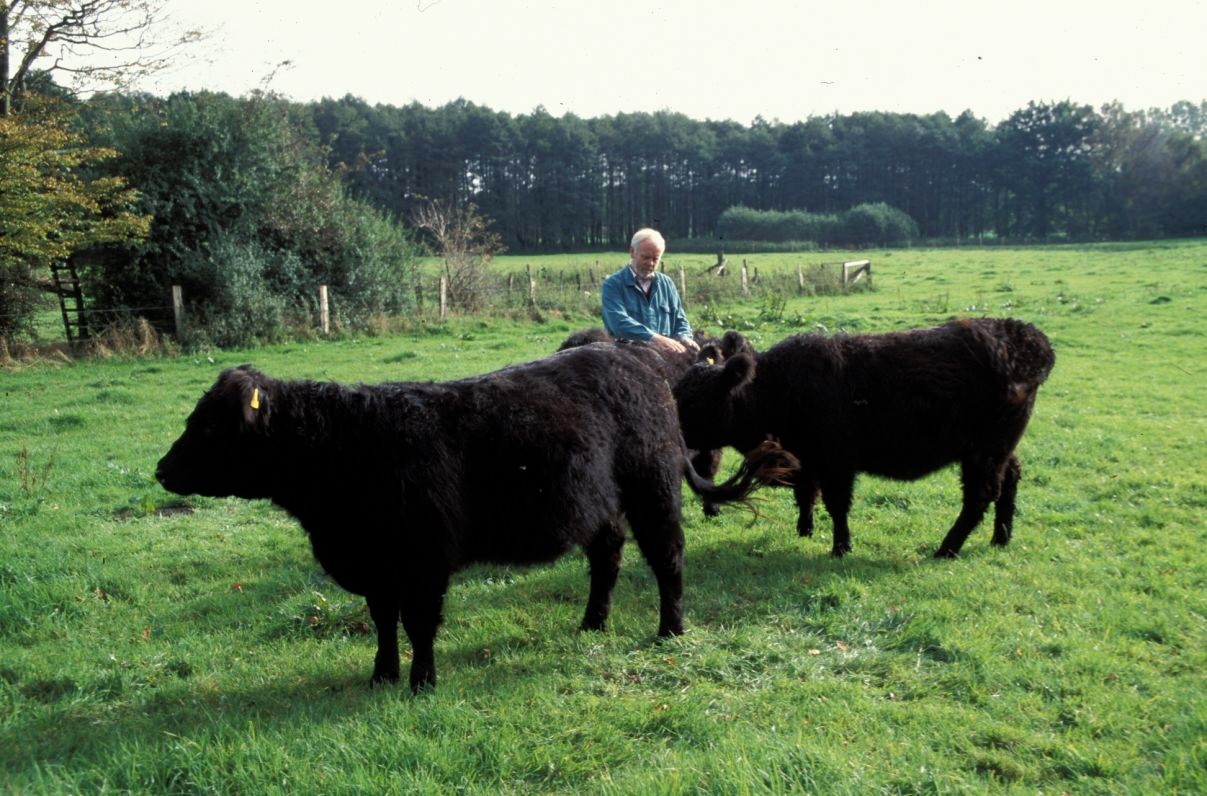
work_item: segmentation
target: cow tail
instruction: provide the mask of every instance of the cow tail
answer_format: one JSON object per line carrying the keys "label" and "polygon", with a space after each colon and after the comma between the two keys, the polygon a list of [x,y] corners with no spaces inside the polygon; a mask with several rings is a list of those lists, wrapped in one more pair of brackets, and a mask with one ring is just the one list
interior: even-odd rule
{"label": "cow tail", "polygon": [[684,443],[682,457],[684,475],[693,491],[701,497],[715,503],[744,502],[752,491],[759,485],[791,485],[791,477],[799,470],[800,464],[796,457],[781,447],[778,441],[769,438],[745,455],[745,460],[737,472],[723,483],[715,484],[700,476],[693,468]]}

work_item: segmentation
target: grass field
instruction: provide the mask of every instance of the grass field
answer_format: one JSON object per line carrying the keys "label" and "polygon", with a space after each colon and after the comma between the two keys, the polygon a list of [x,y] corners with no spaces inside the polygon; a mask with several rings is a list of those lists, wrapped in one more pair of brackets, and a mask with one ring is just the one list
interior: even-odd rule
{"label": "grass field", "polygon": [[[251,361],[273,376],[361,381],[450,379],[551,353],[568,331],[594,323],[587,313],[529,323],[500,318],[414,324],[409,334],[299,343],[258,350],[23,365],[0,373],[0,792],[624,793],[1207,793],[1207,610],[1203,524],[1207,497],[1207,241],[1112,246],[872,252],[876,289],[847,295],[760,297],[707,308],[688,296],[690,318],[717,333],[722,318],[763,346],[800,331],[867,332],[934,324],[954,316],[1011,315],[1036,323],[1051,336],[1058,360],[1020,449],[1024,470],[1013,544],[992,549],[982,525],[953,562],[930,558],[958,509],[958,477],[951,469],[912,484],[860,478],[851,517],[854,551],[842,561],[829,558],[829,521],[820,513],[817,537],[799,540],[789,491],[763,491],[759,521],[734,509],[711,521],[686,500],[686,635],[658,644],[655,582],[630,544],[607,633],[576,633],[587,590],[586,562],[579,554],[542,568],[475,567],[454,578],[436,648],[439,690],[416,699],[405,688],[368,689],[375,643],[363,604],[322,576],[299,526],[268,504],[172,496],[151,475],[195,402],[223,367]],[[832,256],[748,255],[764,275]],[[500,268],[582,266],[590,257],[500,258]]]}

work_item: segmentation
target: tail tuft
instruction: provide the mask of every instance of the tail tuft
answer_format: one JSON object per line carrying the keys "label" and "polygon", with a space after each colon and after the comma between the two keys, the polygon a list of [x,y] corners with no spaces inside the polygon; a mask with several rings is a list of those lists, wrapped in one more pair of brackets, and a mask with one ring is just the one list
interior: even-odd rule
{"label": "tail tuft", "polygon": [[782,448],[778,440],[769,438],[745,455],[745,461],[733,476],[721,484],[713,484],[697,474],[684,450],[684,474],[694,492],[714,504],[739,502],[746,503],[751,492],[759,485],[791,485],[793,476],[799,471],[800,463],[794,455]]}

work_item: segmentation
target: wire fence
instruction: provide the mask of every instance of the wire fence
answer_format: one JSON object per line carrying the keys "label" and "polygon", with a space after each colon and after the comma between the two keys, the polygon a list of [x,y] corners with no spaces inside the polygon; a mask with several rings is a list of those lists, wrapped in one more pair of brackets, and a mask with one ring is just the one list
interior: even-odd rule
{"label": "wire fence", "polygon": [[[487,270],[476,286],[472,310],[460,304],[451,292],[447,276],[430,274],[415,281],[412,306],[404,313],[410,321],[443,321],[451,315],[533,315],[554,312],[575,316],[600,314],[600,290],[603,279],[612,273],[590,266],[561,268],[541,267],[503,273]],[[673,267],[662,271],[674,280],[689,312],[746,302],[773,304],[793,296],[833,294],[871,287],[871,263],[866,260],[800,264],[793,272],[780,269],[764,274],[742,262],[735,265],[719,257],[717,264],[707,268]],[[96,308],[86,304],[71,311],[76,331],[69,336],[51,294],[34,331],[43,342],[85,341],[115,328],[130,328],[139,324],[183,338],[190,323],[188,297],[178,285],[172,290],[172,300],[161,305]],[[308,322],[317,334],[331,334],[333,318],[342,318],[338,291],[322,286],[317,297],[301,312],[312,317]]]}
{"label": "wire fence", "polygon": [[[751,300],[757,301],[801,295],[823,295],[868,288],[872,285],[871,262],[866,260],[800,264],[794,271],[777,270],[764,274],[742,262],[736,266],[721,258],[716,265],[706,268],[673,267],[662,271],[674,280],[686,306],[713,306]],[[602,272],[592,267],[542,268],[489,276],[476,289],[484,311],[551,310],[599,312],[601,281],[613,271]],[[435,311],[438,317],[460,310],[447,295],[447,283],[432,276],[417,288],[417,303],[422,311]]]}

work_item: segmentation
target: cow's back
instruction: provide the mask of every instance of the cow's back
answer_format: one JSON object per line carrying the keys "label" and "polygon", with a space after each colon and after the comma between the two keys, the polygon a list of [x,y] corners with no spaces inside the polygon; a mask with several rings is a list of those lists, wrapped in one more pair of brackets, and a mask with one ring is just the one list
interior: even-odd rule
{"label": "cow's back", "polygon": [[639,360],[611,345],[594,345],[568,350],[536,362],[510,367],[484,376],[442,384],[437,410],[441,425],[433,440],[441,448],[413,472],[416,481],[455,483],[461,504],[451,506],[452,495],[434,497],[428,510],[453,528],[461,547],[452,553],[462,560],[541,561],[555,558],[625,511],[626,485],[663,482],[678,495],[681,450],[673,402],[664,380]]}
{"label": "cow's back", "polygon": [[[1013,447],[1026,425],[1036,389],[1051,368],[1050,348],[1037,330],[1019,322],[992,319],[954,322],[935,328],[870,335],[835,336],[803,335],[790,338],[759,355],[753,401],[744,414],[757,418],[783,437],[786,446],[860,470],[898,478],[916,478],[960,458],[970,449]],[[1016,349],[1020,339],[1027,348]]]}

